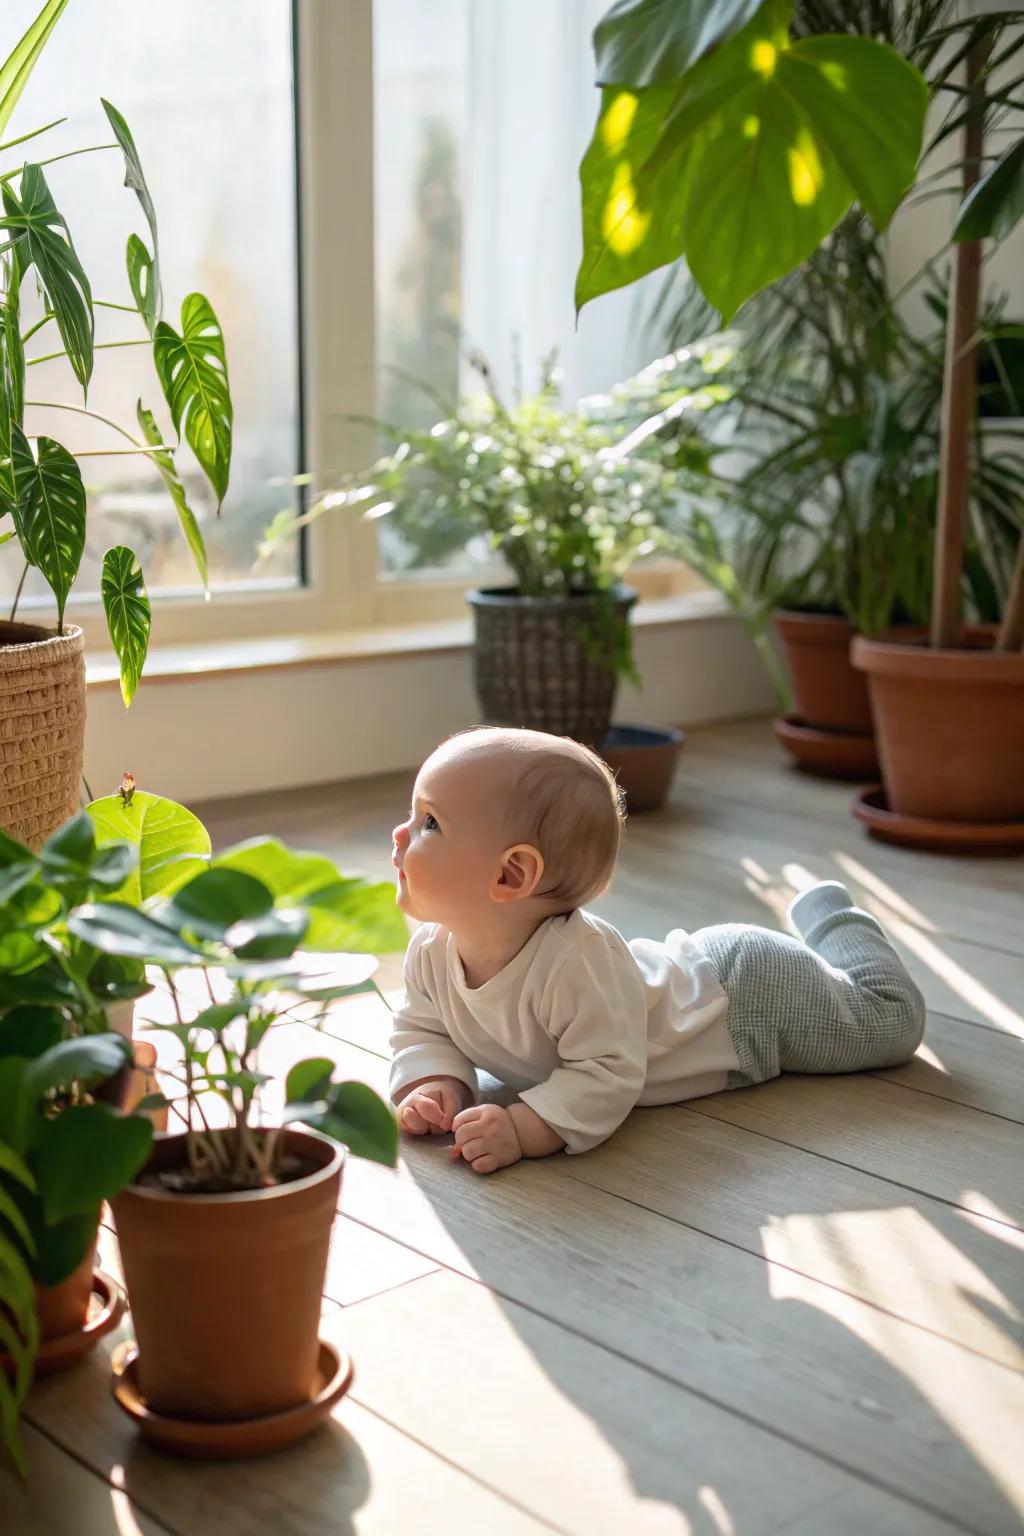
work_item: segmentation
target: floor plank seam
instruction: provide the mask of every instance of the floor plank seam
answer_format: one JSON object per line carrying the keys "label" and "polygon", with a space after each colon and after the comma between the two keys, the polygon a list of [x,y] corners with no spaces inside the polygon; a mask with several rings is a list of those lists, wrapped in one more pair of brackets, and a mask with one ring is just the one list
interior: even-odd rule
{"label": "floor plank seam", "polygon": [[[323,1299],[333,1302],[342,1312],[347,1312],[365,1300],[372,1300],[392,1293],[416,1282],[416,1280],[428,1278],[445,1267],[435,1260],[431,1260],[435,1265],[434,1269],[426,1273],[407,1277],[384,1286],[380,1289],[358,1297],[349,1303],[341,1302],[327,1291],[322,1292]],[[388,1239],[409,1252],[415,1252],[397,1239]],[[345,1213],[347,1220],[354,1220],[347,1213]],[[357,1223],[365,1228],[365,1223]],[[420,1256],[430,1258],[426,1254]]]}
{"label": "floor plank seam", "polygon": [[989,1109],[941,1094],[914,1084],[896,1081],[888,1076],[882,1071],[870,1071],[866,1074],[881,1083],[885,1083],[888,1087],[919,1094],[942,1103],[953,1104],[960,1108],[966,1109],[1010,1124],[1024,1126],[1024,1120],[1001,1112]]}
{"label": "floor plank seam", "polygon": [[[948,1009],[928,1009],[928,1018],[934,1017],[941,1018],[959,1025],[964,1025],[973,1029],[982,1030],[999,1036],[1005,1040],[1019,1047],[1024,1047],[1024,1035],[1018,1035],[1000,1027],[977,1019],[968,1018],[948,1011]],[[928,1044],[926,1023],[924,1044]]]}
{"label": "floor plank seam", "polygon": [[705,1111],[697,1109],[690,1102],[673,1107],[731,1127],[757,1137],[791,1148],[865,1176],[971,1216],[983,1216],[986,1220],[1015,1232],[1024,1231],[1019,1223],[976,1211],[946,1197],[850,1162],[768,1133],[741,1126]]}
{"label": "floor plank seam", "polygon": [[[638,1358],[604,1340],[547,1313],[537,1306],[488,1283],[480,1278],[442,1263],[441,1268],[472,1284],[479,1285],[500,1300],[509,1303],[597,1349],[714,1408],[839,1470],[857,1482],[865,1483],[948,1523],[971,1536],[991,1536],[991,1532],[966,1525],[894,1483],[890,1484],[861,1468],[853,1466],[832,1453],[821,1450],[769,1421],[760,1419],[750,1412],[718,1398],[705,1389],[681,1380],[647,1361]],[[366,1221],[346,1213],[352,1219],[374,1231],[382,1232]],[[431,1257],[413,1244],[403,1244],[424,1257]]]}
{"label": "floor plank seam", "polygon": [[164,1517],[158,1514],[136,1497],[125,1487],[119,1486],[83,1456],[63,1443],[54,1433],[36,1421],[27,1408],[23,1415],[24,1422],[56,1449],[110,1489],[125,1497],[133,1508],[142,1514],[167,1536],[195,1536],[194,1532],[183,1531],[174,1526],[167,1525]]}
{"label": "floor plank seam", "polygon": [[1024,1374],[1024,1364],[1014,1366],[924,1323],[835,1283],[812,1274],[715,1232],[646,1205],[642,1202],[569,1173],[568,1177],[588,1188],[597,1188],[607,1195],[651,1215],[698,1234],[757,1260],[767,1268],[775,1268],[795,1275],[825,1289],[844,1296],[881,1314],[909,1326],[1014,1375]]}

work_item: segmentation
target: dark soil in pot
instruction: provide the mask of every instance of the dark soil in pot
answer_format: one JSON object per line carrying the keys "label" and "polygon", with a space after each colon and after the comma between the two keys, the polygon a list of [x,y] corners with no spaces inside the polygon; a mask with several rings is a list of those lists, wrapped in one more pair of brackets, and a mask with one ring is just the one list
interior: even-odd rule
{"label": "dark soil in pot", "polygon": [[306,1131],[292,1128],[281,1133],[287,1160],[299,1176],[269,1188],[229,1193],[181,1194],[165,1186],[187,1167],[184,1135],[158,1136],[145,1173],[112,1202],[139,1351],[138,1372],[141,1393],[154,1412],[212,1420],[253,1418],[294,1407],[308,1399],[316,1378],[321,1297],[332,1225],[339,1201],[344,1149]]}

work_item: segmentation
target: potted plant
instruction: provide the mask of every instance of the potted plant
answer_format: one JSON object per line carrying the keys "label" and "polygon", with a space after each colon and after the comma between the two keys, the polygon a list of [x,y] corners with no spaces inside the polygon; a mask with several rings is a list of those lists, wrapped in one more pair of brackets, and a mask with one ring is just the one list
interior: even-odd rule
{"label": "potted plant", "polygon": [[[597,131],[582,164],[584,252],[577,285],[578,304],[683,255],[705,295],[729,320],[743,302],[810,255],[856,199],[881,230],[914,181],[930,85],[918,69],[875,38],[791,36],[792,5],[770,0],[755,9],[702,1],[670,15],[649,0],[614,5],[595,33],[603,97]],[[942,683],[941,727],[916,706],[921,678],[943,673],[944,662],[926,657],[924,648],[857,641],[855,663],[898,681],[870,685],[876,713],[883,692],[897,698],[906,726],[927,749],[927,765],[950,798],[909,790],[899,750],[880,726],[883,766],[893,805],[861,804],[880,834],[941,843],[1014,842],[1020,835],[1020,708],[1019,656],[1024,559],[1004,589],[1000,647],[988,656],[961,649],[949,666],[973,680],[983,718],[961,715],[955,689]],[[957,258],[964,277],[956,284],[948,328],[938,545],[942,557],[934,586],[935,636],[948,647],[956,632],[976,368],[977,254]],[[940,140],[964,124],[972,136],[965,159],[978,175],[983,145],[985,50],[997,36],[999,66],[1007,66],[1024,45],[1011,13],[999,12],[931,31],[921,44],[924,62],[938,61],[931,88],[951,93],[955,106],[936,133]],[[1020,148],[1016,144],[1001,157],[962,211],[959,233],[968,239],[1004,233],[1019,217]],[[973,60],[966,99],[953,73],[968,54]],[[1019,475],[1011,472],[999,489],[1004,503],[1019,493]],[[757,238],[750,239],[747,217],[753,199],[759,211]],[[944,820],[921,823],[921,812],[939,810]],[[993,722],[1007,720],[1009,735],[1000,739]],[[920,14],[934,28],[934,9]],[[793,159],[794,129],[801,148]]]}
{"label": "potted plant", "polygon": [[[9,1276],[21,1274],[14,1307],[0,1317],[0,1367],[12,1377],[0,1386],[5,1431],[13,1445],[15,1410],[33,1373],[70,1365],[118,1321],[124,1300],[117,1284],[93,1269],[101,1203],[116,1193],[146,1160],[153,1130],[145,1116],[123,1114],[119,1102],[130,1064],[130,1050],[120,1035],[109,1030],[105,1009],[111,1002],[148,991],[145,979],[72,937],[66,920],[73,906],[119,888],[132,861],[131,851],[123,846],[97,848],[89,818],[82,813],[53,835],[37,854],[0,833],[0,1117],[4,1146],[0,1154],[0,1211],[8,1228],[0,1256]],[[28,1299],[32,1304],[32,1322],[26,1323]],[[32,1283],[27,1292],[22,1269]]]}
{"label": "potted plant", "polygon": [[[364,1084],[337,1081],[332,1060],[321,1055],[292,1063],[282,1085],[259,1067],[276,1026],[290,1022],[299,1004],[314,1006],[305,1023],[319,1024],[330,1001],[372,988],[373,961],[353,957],[403,947],[408,936],[390,887],[344,877],[324,856],[290,851],[274,839],[259,839],[219,854],[170,894],[139,907],[121,901],[82,904],[68,919],[71,932],[103,954],[157,966],[164,976],[173,1016],[152,1025],[178,1041],[179,1058],[161,1073],[173,1087],[165,1099],[182,1130],[158,1137],[146,1168],[112,1203],[137,1339],[137,1352],[121,1362],[117,1399],[149,1435],[170,1448],[198,1454],[254,1454],[310,1429],[348,1382],[347,1364],[318,1339],[321,1291],[346,1150],[393,1166],[396,1159],[397,1129],[391,1110]],[[207,1005],[189,1002],[189,973],[203,980]]]}
{"label": "potted plant", "polygon": [[[104,421],[118,437],[107,452],[142,454],[154,463],[171,497],[204,586],[208,583],[203,536],[175,467],[174,454],[151,410],[138,401],[133,432],[88,410],[85,402],[96,354],[109,346],[149,345],[178,440],[184,435],[215,495],[218,512],[229,482],[232,412],[223,339],[215,314],[203,294],[191,293],[183,303],[180,333],[163,318],[156,216],[132,133],[118,109],[105,100],[102,104],[115,141],[66,152],[53,159],[119,148],[125,166],[125,185],[137,195],[148,227],[149,244],[133,232],[126,250],[127,296],[95,298],[66,222],[54,201],[39,161],[15,161],[4,171],[0,294],[4,318],[0,343],[0,542],[16,540],[23,564],[8,619],[0,625],[0,826],[35,847],[77,806],[84,744],[85,688],[82,631],[66,621],[66,609],[85,546],[87,497],[77,452],[30,430],[33,410],[54,408]],[[103,557],[101,591],[111,642],[119,659],[123,700],[128,707],[144,667],[152,614],[135,552],[117,545]],[[0,70],[0,134],[6,126],[29,73],[67,0],[49,0]],[[64,357],[83,392],[83,405],[29,399],[25,370],[43,356]],[[28,569],[37,569],[53,592],[57,618],[54,626],[15,622]],[[111,342],[95,342],[95,311],[101,308],[134,316],[144,334]],[[26,356],[26,343],[52,323],[60,334],[60,350]],[[30,302],[33,287],[39,287],[41,314],[22,318],[22,301]],[[11,150],[55,128],[53,123],[2,146]]]}

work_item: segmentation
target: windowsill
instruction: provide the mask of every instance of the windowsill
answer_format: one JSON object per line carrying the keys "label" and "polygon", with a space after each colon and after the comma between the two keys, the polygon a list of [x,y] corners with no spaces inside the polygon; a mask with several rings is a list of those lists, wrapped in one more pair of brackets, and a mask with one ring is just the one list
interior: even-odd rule
{"label": "windowsill", "polygon": [[[149,654],[145,669],[146,684],[179,681],[191,676],[213,677],[240,672],[263,672],[285,668],[334,665],[371,659],[468,650],[472,642],[472,619],[467,616],[458,619],[303,634],[283,634],[264,639],[239,639],[155,647]],[[634,612],[634,623],[640,628],[717,619],[732,612],[717,591],[704,590],[641,602]],[[91,688],[117,688],[119,675],[115,654],[110,651],[87,654],[87,680]]]}

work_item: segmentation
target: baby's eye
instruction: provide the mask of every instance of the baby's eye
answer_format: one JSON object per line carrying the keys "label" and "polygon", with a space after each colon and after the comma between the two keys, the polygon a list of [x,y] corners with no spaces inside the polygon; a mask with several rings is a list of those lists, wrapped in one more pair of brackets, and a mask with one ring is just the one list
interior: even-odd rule
{"label": "baby's eye", "polygon": [[426,813],[423,822],[423,831],[430,831],[439,830],[439,826],[434,816],[430,813]]}

